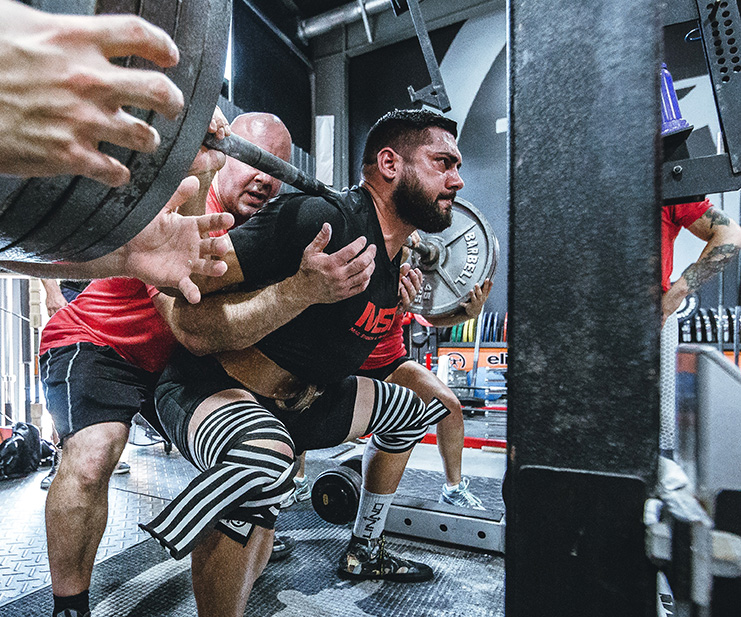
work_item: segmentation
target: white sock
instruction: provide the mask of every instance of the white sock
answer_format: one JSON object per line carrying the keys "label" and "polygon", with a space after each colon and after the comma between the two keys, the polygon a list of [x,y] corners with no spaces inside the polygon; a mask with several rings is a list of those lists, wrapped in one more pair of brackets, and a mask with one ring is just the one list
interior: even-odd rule
{"label": "white sock", "polygon": [[381,536],[384,529],[387,516],[389,509],[394,497],[394,493],[388,494],[377,494],[369,492],[363,487],[361,493],[358,510],[353,530],[354,536],[366,539],[375,539]]}

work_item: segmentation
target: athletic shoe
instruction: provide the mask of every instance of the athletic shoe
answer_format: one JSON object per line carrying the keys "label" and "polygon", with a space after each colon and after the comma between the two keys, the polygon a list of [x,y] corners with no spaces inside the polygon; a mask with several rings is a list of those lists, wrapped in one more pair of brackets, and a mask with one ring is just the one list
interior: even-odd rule
{"label": "athletic shoe", "polygon": [[311,497],[311,486],[307,476],[300,478],[293,478],[295,488],[293,492],[281,502],[280,507],[281,509],[285,509],[296,503],[309,500]]}
{"label": "athletic shoe", "polygon": [[83,614],[76,610],[68,608],[61,612],[56,614],[55,617],[91,617],[91,612],[89,611]]}
{"label": "athletic shoe", "polygon": [[439,502],[473,509],[482,510],[486,509],[480,499],[471,493],[469,489],[469,479],[464,477],[455,489],[449,489],[444,483]]}
{"label": "athletic shoe", "polygon": [[129,464],[123,461],[119,461],[119,462],[113,472],[114,475],[121,475],[130,473],[131,467]]}
{"label": "athletic shoe", "polygon": [[292,538],[288,536],[283,536],[275,535],[272,551],[269,560],[271,562],[281,561],[287,557],[292,551],[294,547],[294,542]]}
{"label": "athletic shoe", "polygon": [[387,552],[385,548],[385,537],[382,533],[380,538],[368,540],[352,536],[346,553],[340,558],[337,572],[340,578],[350,580],[382,579],[397,582],[421,582],[431,580],[433,576],[433,571],[429,566],[393,555]]}
{"label": "athletic shoe", "polygon": [[59,448],[55,448],[53,460],[51,468],[48,474],[41,480],[40,487],[43,490],[48,490],[57,472],[61,458],[62,452]]}

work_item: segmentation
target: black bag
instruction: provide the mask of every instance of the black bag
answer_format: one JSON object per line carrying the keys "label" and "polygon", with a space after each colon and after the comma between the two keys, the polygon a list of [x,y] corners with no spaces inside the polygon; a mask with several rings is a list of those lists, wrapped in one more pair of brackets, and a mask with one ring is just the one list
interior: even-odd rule
{"label": "black bag", "polygon": [[38,428],[33,425],[20,422],[13,426],[11,437],[0,444],[0,478],[16,478],[21,477],[37,470],[42,456],[42,442]]}

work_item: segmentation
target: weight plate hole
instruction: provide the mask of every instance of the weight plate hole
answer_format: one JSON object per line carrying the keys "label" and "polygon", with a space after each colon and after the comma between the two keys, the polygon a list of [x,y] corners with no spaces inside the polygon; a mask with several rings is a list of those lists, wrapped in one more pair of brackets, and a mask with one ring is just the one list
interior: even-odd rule
{"label": "weight plate hole", "polygon": [[408,526],[411,526],[412,524],[412,520],[408,518],[405,518],[404,520],[404,524]]}
{"label": "weight plate hole", "polygon": [[448,529],[447,525],[443,524],[442,523],[439,527],[442,532],[447,532],[448,530]]}
{"label": "weight plate hole", "polygon": [[727,60],[723,57],[721,57],[717,59],[718,64],[724,64],[726,61]]}
{"label": "weight plate hole", "polygon": [[479,531],[477,534],[480,539],[482,539],[486,538],[486,533],[483,531]]}
{"label": "weight plate hole", "polygon": [[726,83],[730,81],[730,77],[726,75],[721,78],[721,79],[722,82]]}

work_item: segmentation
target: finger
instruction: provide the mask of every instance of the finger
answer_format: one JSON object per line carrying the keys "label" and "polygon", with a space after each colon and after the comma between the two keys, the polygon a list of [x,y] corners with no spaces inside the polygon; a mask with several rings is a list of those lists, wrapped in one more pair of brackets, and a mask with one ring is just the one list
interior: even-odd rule
{"label": "finger", "polygon": [[376,249],[376,245],[369,245],[360,255],[345,265],[344,270],[346,276],[351,277],[361,273],[366,270],[368,266],[375,263]]}
{"label": "finger", "polygon": [[351,287],[354,287],[361,284],[363,282],[368,283],[375,269],[375,261],[370,261],[363,269],[348,276],[348,281]]}
{"label": "finger", "polygon": [[306,248],[304,252],[307,253],[319,253],[324,251],[330,240],[332,235],[332,229],[329,223],[325,222],[320,230],[313,240]]}
{"label": "finger", "polygon": [[174,119],[184,107],[183,95],[179,88],[167,77],[163,74],[155,71],[115,67],[111,67],[113,72],[111,95],[111,104],[119,107],[128,105],[157,112],[170,119]]}
{"label": "finger", "polygon": [[400,277],[403,277],[407,275],[412,269],[411,265],[407,262],[403,262],[401,266],[400,271]]}
{"label": "finger", "polygon": [[[219,213],[217,214],[210,214],[198,216],[197,220],[199,232],[202,237],[211,232],[216,232],[230,229],[234,224],[234,218],[232,214],[228,213]],[[213,240],[219,240],[228,243],[226,236],[220,238],[216,238]]]}
{"label": "finger", "polygon": [[130,170],[119,161],[112,157],[104,154],[96,149],[86,149],[80,144],[79,148],[73,156],[73,163],[70,169],[64,171],[73,175],[81,175],[98,181],[109,186],[115,187],[122,186],[130,181]]}
{"label": "finger", "polygon": [[223,257],[228,251],[230,244],[225,236],[220,237],[208,238],[202,239],[199,244],[199,257],[204,260],[213,257]]}
{"label": "finger", "polygon": [[192,304],[195,304],[199,302],[201,298],[200,290],[193,282],[190,278],[186,277],[179,282],[178,287],[181,292],[187,301]]}
{"label": "finger", "polygon": [[176,212],[179,207],[197,193],[200,185],[198,178],[194,176],[189,176],[182,180],[175,192],[167,203],[163,208],[164,211]]}
{"label": "finger", "polygon": [[367,243],[367,240],[363,235],[341,249],[332,254],[332,257],[339,263],[345,263],[350,261],[360,254]]}
{"label": "finger", "polygon": [[194,261],[191,266],[192,274],[215,277],[219,277],[226,273],[228,267],[226,262],[216,259],[205,258],[203,259],[199,259]]}
{"label": "finger", "polygon": [[91,40],[97,44],[106,57],[110,58],[134,55],[150,60],[162,67],[171,67],[178,63],[180,56],[177,46],[166,32],[160,28],[134,15],[105,15],[90,17],[88,25]]}
{"label": "finger", "polygon": [[104,127],[99,131],[99,141],[105,141],[132,150],[143,152],[153,152],[159,147],[161,140],[158,131],[145,122],[119,109]]}

